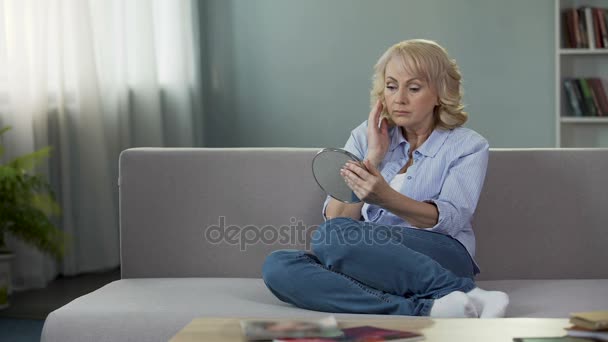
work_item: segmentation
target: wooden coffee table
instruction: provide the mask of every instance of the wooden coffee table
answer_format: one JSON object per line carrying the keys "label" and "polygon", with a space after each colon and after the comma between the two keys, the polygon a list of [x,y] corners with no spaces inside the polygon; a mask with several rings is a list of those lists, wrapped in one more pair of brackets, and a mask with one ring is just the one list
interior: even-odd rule
{"label": "wooden coffee table", "polygon": [[[565,328],[570,326],[569,319],[526,318],[478,319],[442,319],[416,318],[358,319],[338,319],[340,328],[368,325],[384,328],[417,332],[423,334],[426,341],[471,342],[477,341],[484,342],[512,342],[513,337],[553,337],[566,335]],[[203,341],[208,342],[241,342],[245,340],[241,333],[239,321],[243,319],[255,319],[250,317],[242,318],[210,318],[196,318],[174,336],[169,342]]]}

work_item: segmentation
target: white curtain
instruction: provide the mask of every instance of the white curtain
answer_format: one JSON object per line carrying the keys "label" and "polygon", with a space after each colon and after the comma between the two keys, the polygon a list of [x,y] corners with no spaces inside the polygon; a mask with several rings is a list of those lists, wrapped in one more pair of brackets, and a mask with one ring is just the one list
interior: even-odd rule
{"label": "white curtain", "polygon": [[119,152],[129,147],[152,146],[202,146],[200,79],[198,0],[0,0],[0,126],[10,125],[14,128],[5,135],[8,158],[44,146],[53,145],[53,154],[48,164],[47,173],[63,212],[57,223],[70,237],[66,257],[59,263],[9,236],[7,243],[17,256],[13,264],[13,288],[17,290],[44,286],[59,273],[67,275],[110,269],[119,265],[119,242],[117,173]]}

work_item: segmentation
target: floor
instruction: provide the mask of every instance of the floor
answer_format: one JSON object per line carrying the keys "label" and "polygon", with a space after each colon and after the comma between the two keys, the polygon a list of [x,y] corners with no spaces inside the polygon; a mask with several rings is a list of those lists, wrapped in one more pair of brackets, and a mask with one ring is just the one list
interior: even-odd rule
{"label": "floor", "polygon": [[0,318],[0,341],[23,342],[36,342],[40,341],[44,320],[17,319],[9,318]]}
{"label": "floor", "polygon": [[0,311],[0,341],[14,341],[22,342],[39,341],[44,320],[48,314],[58,308],[83,295],[91,292],[115,280],[120,279],[120,268],[106,272],[92,273],[68,277],[60,276],[50,283],[46,288],[15,292],[9,297],[10,307]]}

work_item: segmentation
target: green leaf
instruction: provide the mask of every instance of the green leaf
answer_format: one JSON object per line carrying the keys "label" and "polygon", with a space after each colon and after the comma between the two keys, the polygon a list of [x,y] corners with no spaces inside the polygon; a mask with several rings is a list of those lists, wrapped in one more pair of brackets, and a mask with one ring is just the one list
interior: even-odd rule
{"label": "green leaf", "polygon": [[[11,126],[7,126],[0,129],[0,138],[1,138],[3,134],[12,128]],[[1,144],[0,146],[0,156],[1,158],[4,154],[4,148]]]}
{"label": "green leaf", "polygon": [[50,156],[51,147],[47,146],[31,153],[18,157],[9,162],[9,165],[17,169],[28,171],[32,170],[38,163]]}
{"label": "green leaf", "polygon": [[1,136],[6,132],[11,129],[13,128],[10,126],[6,126],[0,129],[0,136]]}
{"label": "green leaf", "polygon": [[53,197],[49,194],[41,194],[37,193],[32,196],[31,200],[31,204],[33,207],[38,209],[44,213],[48,216],[57,215],[61,215],[61,209],[59,205],[54,201]]}
{"label": "green leaf", "polygon": [[[4,243],[4,234],[8,233],[46,253],[60,259],[65,253],[66,244],[70,242],[70,237],[52,223],[48,217],[55,215],[59,215],[61,211],[59,205],[55,202],[53,193],[48,181],[34,171],[35,166],[50,155],[51,147],[46,147],[33,152],[16,158],[4,165],[0,164],[0,248]],[[7,131],[11,128],[6,126],[0,130],[0,138]],[[5,149],[0,144],[0,157]]]}
{"label": "green leaf", "polygon": [[15,237],[25,242],[34,246],[43,252],[47,253],[60,259],[64,254],[65,250],[66,235],[49,221],[45,214],[35,208],[27,207],[19,207],[9,213],[12,219],[13,223],[4,228]]}
{"label": "green leaf", "polygon": [[13,168],[7,166],[1,165],[0,166],[0,181],[6,180],[13,179],[19,174],[18,171]]}

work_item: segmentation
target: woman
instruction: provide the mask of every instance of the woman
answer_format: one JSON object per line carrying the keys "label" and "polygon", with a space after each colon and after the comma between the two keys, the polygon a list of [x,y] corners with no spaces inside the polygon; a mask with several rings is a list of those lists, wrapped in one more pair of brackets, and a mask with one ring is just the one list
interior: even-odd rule
{"label": "woman", "polygon": [[461,126],[467,121],[467,113],[463,111],[461,77],[458,67],[443,48],[433,41],[416,39],[401,42],[389,48],[375,64],[371,96],[372,108],[366,121],[352,131],[344,148],[364,160],[363,165],[348,162],[341,172],[345,181],[362,202],[354,204],[346,204],[328,197],[322,210],[326,220],[313,235],[312,254],[295,250],[279,250],[269,255],[263,267],[263,278],[268,288],[281,300],[306,309],[331,312],[411,315],[441,317],[503,317],[509,299],[504,292],[479,290],[473,280],[479,269],[474,261],[475,239],[471,223],[485,177],[489,148],[487,140],[472,130]]}

